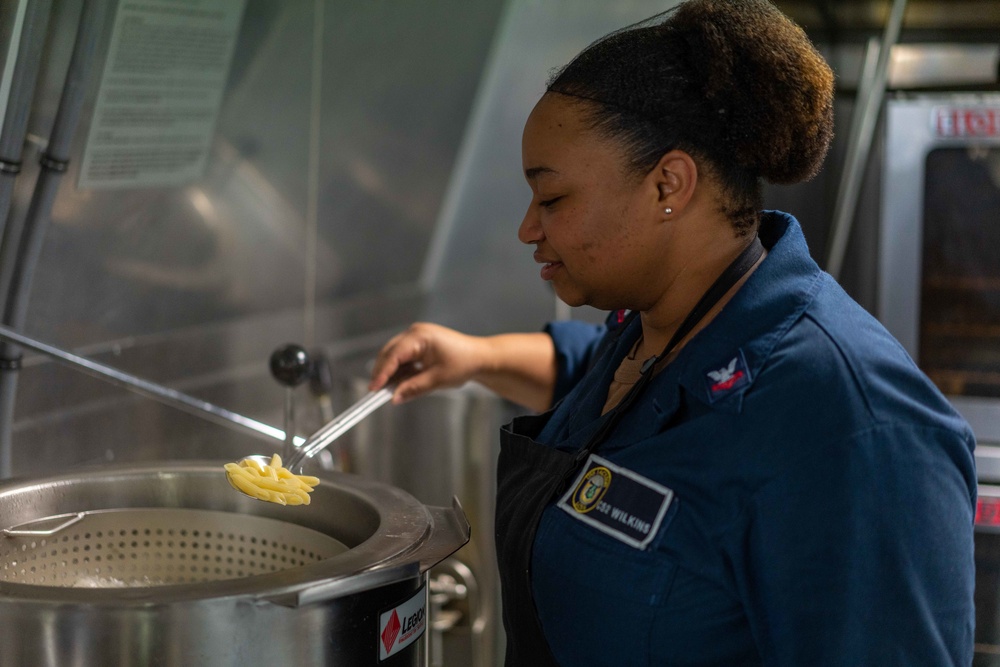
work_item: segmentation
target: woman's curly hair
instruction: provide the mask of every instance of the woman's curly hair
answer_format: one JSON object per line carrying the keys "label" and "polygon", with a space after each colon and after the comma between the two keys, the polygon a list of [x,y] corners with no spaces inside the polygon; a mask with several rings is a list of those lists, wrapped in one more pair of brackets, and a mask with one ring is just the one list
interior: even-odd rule
{"label": "woman's curly hair", "polygon": [[767,0],[689,0],[672,10],[607,35],[588,47],[550,79],[547,91],[584,99],[593,128],[622,143],[630,164],[637,172],[647,173],[665,153],[675,148],[687,151],[721,182],[726,194],[723,209],[740,235],[755,230],[762,204],[761,180],[786,184],[810,179],[818,172],[833,136],[833,73],[802,30]]}

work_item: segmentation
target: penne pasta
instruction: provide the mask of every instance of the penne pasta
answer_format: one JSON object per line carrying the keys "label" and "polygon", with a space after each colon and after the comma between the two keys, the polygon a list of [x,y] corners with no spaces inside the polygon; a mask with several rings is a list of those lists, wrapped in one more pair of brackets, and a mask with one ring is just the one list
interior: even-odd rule
{"label": "penne pasta", "polygon": [[314,476],[297,475],[283,467],[280,456],[275,454],[266,466],[252,459],[243,460],[239,463],[227,463],[224,467],[230,484],[239,491],[258,499],[283,505],[310,505],[310,494],[320,480]]}

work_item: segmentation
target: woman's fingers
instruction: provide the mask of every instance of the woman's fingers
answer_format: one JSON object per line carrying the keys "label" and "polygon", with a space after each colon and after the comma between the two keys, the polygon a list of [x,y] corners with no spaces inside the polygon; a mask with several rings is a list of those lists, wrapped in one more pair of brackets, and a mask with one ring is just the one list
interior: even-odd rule
{"label": "woman's fingers", "polygon": [[393,397],[393,404],[400,404],[411,400],[426,394],[434,390],[438,384],[432,371],[424,371],[415,375],[400,383],[397,387]]}
{"label": "woman's fingers", "polygon": [[403,402],[445,386],[458,386],[470,379],[476,366],[476,349],[470,345],[471,338],[448,328],[429,323],[415,323],[404,332],[390,339],[377,355],[370,385],[371,390],[380,389],[395,378],[398,384],[394,398],[395,402]]}
{"label": "woman's fingers", "polygon": [[426,359],[430,344],[426,334],[418,324],[410,327],[407,331],[392,338],[377,355],[369,388],[373,390],[378,390],[387,384],[400,370],[404,365],[411,365],[415,370],[427,366]]}

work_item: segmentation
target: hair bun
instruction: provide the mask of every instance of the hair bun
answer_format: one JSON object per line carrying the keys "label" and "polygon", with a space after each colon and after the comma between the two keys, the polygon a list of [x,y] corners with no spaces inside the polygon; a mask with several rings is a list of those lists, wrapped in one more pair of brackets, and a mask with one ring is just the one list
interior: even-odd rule
{"label": "hair bun", "polygon": [[818,172],[833,136],[833,100],[834,76],[828,65],[799,27],[766,0],[690,0],[680,5],[666,23],[683,37],[690,47],[691,63],[703,80],[704,95],[722,121],[733,158],[743,167],[773,183],[793,183],[809,179]]}

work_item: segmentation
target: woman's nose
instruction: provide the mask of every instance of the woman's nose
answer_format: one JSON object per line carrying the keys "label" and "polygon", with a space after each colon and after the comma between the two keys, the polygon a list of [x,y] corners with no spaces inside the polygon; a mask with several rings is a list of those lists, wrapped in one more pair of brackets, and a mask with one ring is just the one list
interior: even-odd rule
{"label": "woman's nose", "polygon": [[535,244],[544,240],[544,235],[540,221],[533,205],[530,205],[518,229],[518,239],[525,244]]}

